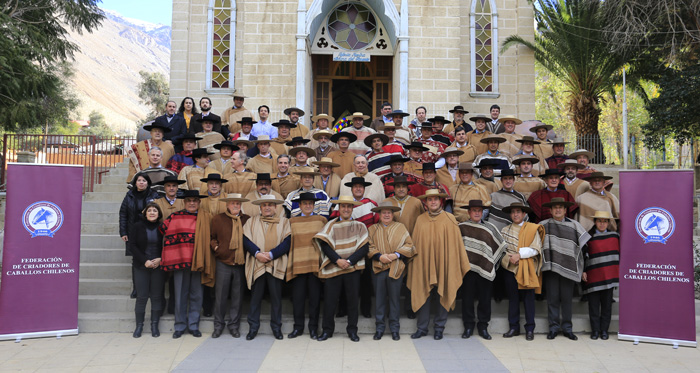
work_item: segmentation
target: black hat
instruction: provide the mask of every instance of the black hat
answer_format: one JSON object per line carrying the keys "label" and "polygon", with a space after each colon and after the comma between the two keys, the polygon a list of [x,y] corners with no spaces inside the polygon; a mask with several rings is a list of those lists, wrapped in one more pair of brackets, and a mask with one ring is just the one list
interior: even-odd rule
{"label": "black hat", "polygon": [[389,165],[392,163],[399,162],[404,163],[410,161],[410,158],[403,157],[401,154],[392,154],[388,160],[383,164],[385,165]]}
{"label": "black hat", "polygon": [[562,174],[560,170],[558,169],[549,169],[545,170],[545,173],[539,175],[539,177],[544,179],[545,178],[552,175],[561,176]]}
{"label": "black hat", "polygon": [[436,116],[432,118],[427,119],[429,120],[428,121],[433,123],[436,122],[441,121],[439,122],[449,123],[450,121],[443,116]]}
{"label": "black hat", "polygon": [[469,209],[474,207],[478,207],[482,208],[486,207],[483,202],[482,200],[478,200],[474,199],[476,200],[470,200],[468,204],[460,207],[463,209]]}
{"label": "black hat", "polygon": [[192,152],[193,153],[188,156],[194,159],[200,157],[204,155],[206,155],[206,156],[214,154],[215,153],[210,152],[205,148],[197,148],[192,151]]}
{"label": "black hat", "polygon": [[241,120],[237,121],[237,123],[244,124],[244,123],[248,123],[252,125],[259,122],[255,121],[254,121],[252,117],[243,117]]}
{"label": "black hat", "polygon": [[414,141],[409,144],[403,145],[404,148],[408,150],[414,148],[420,149],[422,151],[426,151],[430,150],[426,147],[420,142]]}
{"label": "black hat", "polygon": [[405,117],[410,116],[410,114],[405,112],[401,110],[395,110],[393,111],[386,116],[389,117],[398,116]]}
{"label": "black hat", "polygon": [[311,141],[310,139],[306,139],[302,137],[298,136],[297,137],[293,137],[290,141],[286,142],[286,145],[292,147],[290,146],[294,146],[294,144],[299,144],[297,143],[305,144]]}
{"label": "black hat", "polygon": [[460,112],[465,114],[470,112],[466,111],[462,105],[457,105],[451,110],[448,111],[451,113],[453,113]]}
{"label": "black hat", "polygon": [[278,127],[281,125],[286,125],[292,128],[296,128],[297,126],[296,124],[286,119],[282,119],[277,122],[273,123],[272,122],[272,126]]}
{"label": "black hat", "polygon": [[206,116],[200,117],[196,119],[196,122],[200,123],[207,122],[211,122],[216,125],[217,124],[218,124],[221,122],[220,117],[216,116],[208,116],[210,115]]}
{"label": "black hat", "polygon": [[290,113],[293,111],[297,111],[300,117],[305,115],[305,113],[302,109],[295,107],[289,107],[291,108],[286,108],[283,112],[284,114],[288,116],[292,114]]}
{"label": "black hat", "polygon": [[358,137],[354,134],[349,132],[339,132],[331,136],[331,138],[330,138],[332,142],[337,143],[341,136],[342,137],[347,137],[350,139],[350,143],[352,143],[356,141]]}
{"label": "black hat", "polygon": [[271,178],[269,173],[257,173],[256,176],[257,177],[253,179],[249,179],[249,180],[258,181],[271,181],[276,178]]}
{"label": "black hat", "polygon": [[482,168],[486,166],[490,166],[495,167],[499,165],[500,163],[497,161],[491,158],[485,158],[481,159],[478,165],[473,168]]}
{"label": "black hat", "polygon": [[224,183],[228,182],[228,180],[223,178],[220,173],[209,173],[206,178],[204,178],[200,179],[201,182],[216,181],[221,181],[219,182]]}
{"label": "black hat", "polygon": [[427,162],[422,164],[422,169],[421,167],[420,171],[437,171],[435,167],[435,163],[429,162]]}
{"label": "black hat", "polygon": [[176,198],[179,199],[184,199],[193,197],[198,198],[205,198],[209,197],[205,195],[200,195],[198,190],[183,190],[182,192],[178,194]]}
{"label": "black hat", "polygon": [[317,198],[315,193],[308,192],[304,192],[299,195],[294,199],[291,201],[296,202],[300,202],[305,200],[308,201],[318,201],[322,199],[318,198]]}
{"label": "black hat", "polygon": [[178,184],[178,185],[186,183],[186,180],[179,180],[177,176],[165,176],[163,180],[156,183],[153,185],[165,185],[165,183],[172,182],[174,182]]}
{"label": "black hat", "polygon": [[351,187],[356,184],[361,184],[365,187],[372,185],[372,183],[368,182],[365,181],[364,177],[353,177],[350,182],[345,183],[344,185],[348,187]]}
{"label": "black hat", "polygon": [[221,143],[213,145],[214,148],[218,150],[221,150],[222,147],[227,146],[231,148],[232,148],[233,151],[236,151],[240,149],[237,145],[230,141],[226,140],[225,140],[221,142]]}
{"label": "black hat", "polygon": [[200,137],[198,137],[193,133],[187,133],[181,137],[180,140],[182,142],[185,140],[192,140],[196,141],[204,139]]}
{"label": "black hat", "polygon": [[507,168],[508,169],[501,170],[500,177],[502,178],[505,176],[514,176],[516,175],[513,169]]}
{"label": "black hat", "polygon": [[149,131],[155,128],[161,129],[162,130],[166,133],[167,133],[171,132],[171,128],[169,127],[161,120],[156,119],[156,120],[151,123],[152,124],[144,125],[143,128],[144,130]]}
{"label": "black hat", "polygon": [[395,179],[391,182],[387,183],[387,185],[394,186],[398,184],[404,184],[409,185],[416,184],[416,182],[412,180],[410,180],[404,175],[400,175],[393,178]]}

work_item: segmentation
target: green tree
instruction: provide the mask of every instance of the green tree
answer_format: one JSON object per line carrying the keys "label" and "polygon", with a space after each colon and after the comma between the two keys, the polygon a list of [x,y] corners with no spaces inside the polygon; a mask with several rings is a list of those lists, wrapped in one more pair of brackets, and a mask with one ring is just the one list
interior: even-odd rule
{"label": "green tree", "polygon": [[166,103],[167,103],[169,95],[169,84],[167,79],[163,74],[158,72],[152,73],[145,71],[139,71],[142,80],[139,84],[139,96],[144,104],[150,107],[151,111],[148,116],[143,122],[144,123],[154,119],[165,112]]}
{"label": "green tree", "polygon": [[89,127],[81,129],[80,135],[92,135],[105,138],[113,137],[114,133],[110,126],[107,123],[103,114],[96,111],[92,111],[89,116]]}
{"label": "green tree", "polygon": [[5,0],[0,5],[0,98],[4,102],[0,107],[0,123],[5,130],[14,131],[46,126],[47,122],[55,120],[55,114],[46,108],[56,108],[65,103],[65,84],[61,74],[63,62],[69,60],[78,49],[77,45],[68,38],[69,29],[78,32],[86,31],[91,32],[99,26],[104,16],[97,4],[98,0]]}
{"label": "green tree", "polygon": [[632,60],[625,53],[612,53],[603,33],[604,19],[602,10],[603,2],[596,0],[536,0],[534,6],[537,28],[532,42],[518,35],[513,35],[506,38],[503,47],[503,51],[517,45],[525,46],[533,50],[535,58],[545,69],[562,81],[568,94],[565,106],[574,125],[577,137],[577,147],[590,147],[596,154],[595,163],[606,163],[599,132],[598,125],[601,112],[600,105],[605,93],[609,93],[614,98],[614,86],[619,80],[622,68]]}

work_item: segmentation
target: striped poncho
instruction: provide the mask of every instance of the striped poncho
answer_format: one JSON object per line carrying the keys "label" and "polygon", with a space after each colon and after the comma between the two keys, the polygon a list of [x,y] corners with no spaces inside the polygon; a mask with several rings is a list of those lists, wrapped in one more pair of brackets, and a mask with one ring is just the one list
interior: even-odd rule
{"label": "striped poncho", "polygon": [[365,265],[365,261],[364,257],[346,269],[342,269],[327,256],[323,252],[321,246],[321,242],[327,243],[337,254],[340,258],[347,259],[354,253],[363,246],[368,243],[368,232],[365,224],[355,220],[346,220],[342,221],[336,218],[327,223],[320,232],[313,237],[313,244],[321,253],[321,262],[319,274],[319,279],[331,278],[340,275],[345,274],[364,269]]}
{"label": "striped poncho", "polygon": [[587,275],[587,281],[582,283],[584,294],[618,287],[619,283],[619,250],[620,246],[618,233],[613,231],[598,232],[594,227],[589,232],[592,236],[584,249],[585,259],[585,266],[584,270]]}
{"label": "striped poncho", "polygon": [[473,271],[489,281],[493,281],[500,263],[500,259],[504,255],[507,245],[498,229],[492,224],[485,222],[475,223],[470,220],[459,224],[459,227],[471,267],[471,271]]}
{"label": "striped poncho", "polygon": [[300,216],[289,219],[292,235],[290,251],[288,255],[288,261],[286,273],[286,281],[290,281],[297,276],[302,274],[309,273],[318,274],[321,255],[320,249],[314,246],[312,242],[315,235],[324,227],[327,222],[326,218],[318,215]]}
{"label": "striped poncho", "polygon": [[[372,269],[375,274],[389,269],[389,277],[393,279],[399,279],[404,273],[406,268],[406,264],[416,253],[415,247],[406,227],[401,223],[394,221],[386,226],[382,223],[378,223],[370,226],[368,230],[370,247],[369,248],[368,257],[373,258],[372,263]],[[375,255],[390,254],[399,253],[401,258],[385,264],[378,260],[374,259]]]}
{"label": "striped poncho", "polygon": [[576,221],[566,218],[562,221],[558,221],[553,218],[545,220],[539,223],[545,228],[545,237],[543,245],[543,264],[542,271],[551,271],[575,282],[580,282],[583,271],[584,264],[583,257],[583,247],[591,237],[587,231]]}
{"label": "striped poncho", "polygon": [[[488,221],[494,225],[500,230],[512,223],[510,215],[502,211],[503,208],[509,206],[513,203],[518,202],[526,206],[528,205],[525,197],[521,193],[514,190],[510,192],[502,189],[501,190],[491,193],[491,205],[489,209],[489,216]],[[525,221],[529,220],[527,214],[525,217]]]}
{"label": "striped poncho", "polygon": [[302,188],[297,190],[290,192],[285,199],[284,204],[285,209],[290,212],[291,217],[301,216],[300,205],[298,201],[295,201],[301,193],[313,193],[319,200],[314,203],[314,208],[313,213],[325,217],[329,216],[332,205],[330,197],[322,190],[317,188],[312,188],[308,190]]}

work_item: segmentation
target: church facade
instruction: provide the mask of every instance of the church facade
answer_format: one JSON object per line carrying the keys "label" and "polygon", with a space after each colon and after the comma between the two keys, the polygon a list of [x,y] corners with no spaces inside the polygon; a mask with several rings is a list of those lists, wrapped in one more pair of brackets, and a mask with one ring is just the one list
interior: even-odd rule
{"label": "church facade", "polygon": [[464,105],[469,112],[487,114],[492,104],[499,104],[502,115],[515,115],[525,120],[535,118],[535,77],[533,52],[523,47],[514,47],[504,52],[500,51],[505,37],[516,34],[532,41],[534,33],[533,8],[526,0],[195,0],[173,0],[170,98],[178,102],[187,96],[212,98],[214,112],[219,114],[232,104],[231,93],[238,92],[247,96],[245,106],[255,113],[259,105],[270,105],[272,121],[281,120],[283,108],[297,106],[308,114],[300,120],[308,126],[311,115],[326,113],[336,117],[357,111],[376,117],[384,101],[392,102],[394,108],[409,112],[413,119],[417,106],[426,106],[428,117],[439,115],[451,118],[447,111],[457,105]]}

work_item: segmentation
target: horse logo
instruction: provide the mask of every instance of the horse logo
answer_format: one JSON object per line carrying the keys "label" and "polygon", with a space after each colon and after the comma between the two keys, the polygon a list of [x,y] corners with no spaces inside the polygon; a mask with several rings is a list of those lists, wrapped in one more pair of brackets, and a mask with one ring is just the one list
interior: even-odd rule
{"label": "horse logo", "polygon": [[644,239],[644,243],[653,243],[651,242],[666,244],[667,240],[675,232],[675,221],[672,215],[665,209],[658,207],[650,207],[641,211],[636,218],[636,229],[639,235]]}
{"label": "horse logo", "polygon": [[31,238],[42,236],[49,237],[53,237],[56,232],[61,228],[64,220],[64,215],[61,209],[54,203],[47,201],[38,201],[26,208],[22,216],[23,224],[25,228],[31,234]]}

